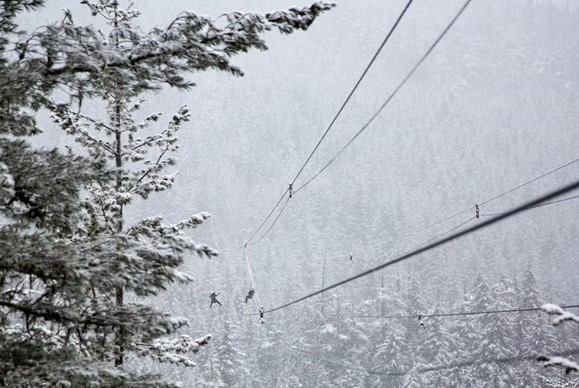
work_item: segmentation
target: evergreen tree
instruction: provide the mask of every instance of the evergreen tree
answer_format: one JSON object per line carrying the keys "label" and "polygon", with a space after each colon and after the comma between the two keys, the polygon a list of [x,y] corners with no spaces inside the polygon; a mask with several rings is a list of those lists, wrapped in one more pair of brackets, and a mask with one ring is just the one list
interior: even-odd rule
{"label": "evergreen tree", "polygon": [[[138,374],[112,367],[112,359],[120,367],[125,351],[164,361],[191,364],[185,353],[198,350],[209,338],[192,339],[186,336],[174,339],[161,339],[163,335],[172,334],[188,323],[142,304],[126,302],[123,292],[131,292],[138,296],[154,295],[173,281],[189,281],[190,277],[177,270],[188,250],[210,256],[215,253],[210,247],[192,242],[182,230],[200,224],[207,215],[200,214],[175,225],[165,225],[159,217],[149,218],[129,227],[124,226],[123,209],[134,196],[146,197],[149,193],[170,188],[173,177],[159,173],[174,162],[168,158],[147,164],[143,149],[159,146],[162,157],[175,148],[174,133],[189,115],[184,108],[175,115],[162,135],[141,140],[132,136],[139,130],[156,121],[158,115],[149,116],[143,124],[134,123],[131,115],[137,101],[130,99],[145,91],[159,88],[164,84],[183,89],[194,86],[184,75],[212,68],[242,76],[241,70],[229,61],[233,55],[253,49],[266,50],[261,34],[274,28],[284,33],[307,29],[320,13],[331,8],[331,4],[319,2],[307,7],[261,14],[235,12],[213,20],[187,12],[180,15],[165,28],[155,28],[144,34],[134,22],[139,13],[130,7],[122,9],[117,0],[83,1],[94,14],[106,18],[110,26],[107,30],[75,25],[71,13],[67,10],[61,23],[35,29],[31,34],[19,31],[16,18],[24,10],[36,10],[45,3],[41,0],[13,0],[0,3],[0,210],[1,214],[0,245],[0,386],[20,387],[39,386],[175,386],[158,376]],[[51,109],[57,122],[81,142],[90,158],[31,148],[23,138],[40,132],[34,120],[35,110],[43,107]],[[82,102],[95,97],[107,101],[109,121],[81,114]],[[57,86],[69,93],[77,107],[53,102],[50,93]],[[124,162],[140,163],[141,168],[131,171],[124,168]],[[112,135],[112,141],[97,138],[99,134]]]}
{"label": "evergreen tree", "polygon": [[[518,320],[518,325],[521,331],[521,355],[527,357],[531,357],[537,354],[551,354],[555,349],[556,339],[553,332],[553,328],[549,324],[548,319],[542,314],[537,314],[521,313]],[[527,308],[537,307],[541,306],[543,302],[540,297],[537,282],[530,266],[527,266],[521,282],[521,286],[518,293],[518,298],[522,307]],[[533,360],[524,362],[522,366],[523,373],[521,377],[527,386],[539,385],[542,380],[541,376],[552,375],[554,371],[546,370]]]}

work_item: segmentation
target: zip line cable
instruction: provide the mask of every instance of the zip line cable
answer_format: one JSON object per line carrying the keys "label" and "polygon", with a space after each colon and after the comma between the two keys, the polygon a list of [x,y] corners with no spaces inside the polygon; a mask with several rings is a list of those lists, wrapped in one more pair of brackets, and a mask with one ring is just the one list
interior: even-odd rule
{"label": "zip line cable", "polygon": [[259,243],[264,238],[265,238],[267,234],[271,231],[285,210],[287,205],[288,205],[290,197],[289,196],[286,200],[279,213],[270,226],[266,231],[260,238],[250,245]]}
{"label": "zip line cable", "polygon": [[[478,359],[435,366],[417,369],[410,369],[406,371],[398,372],[381,372],[368,370],[367,372],[371,374],[391,376],[401,376],[411,374],[419,374],[456,368],[461,368],[471,366],[482,365],[492,363],[509,363],[525,361],[538,361],[539,356],[535,355],[533,356],[517,356],[488,359],[482,360]],[[570,350],[562,352],[557,352],[559,357],[566,357],[579,354],[579,348],[575,348]]]}
{"label": "zip line cable", "polygon": [[305,183],[303,185],[296,189],[294,193],[297,193],[308,185],[314,180],[339,157],[358,137],[361,133],[365,131],[368,127],[378,116],[403,86],[407,82],[426,59],[454,24],[462,14],[472,0],[466,0],[466,1],[455,16],[417,63],[376,112],[334,157],[317,173]]}
{"label": "zip line cable", "polygon": [[330,130],[357,89],[363,79],[376,59],[403,17],[411,4],[413,0],[409,0],[403,10],[374,55],[362,74],[334,117],[318,142],[292,181],[295,182],[311,159]]}
{"label": "zip line cable", "polygon": [[[545,206],[547,206],[571,200],[579,198],[579,195],[575,196],[574,196],[558,200],[556,200],[544,203],[534,206],[530,207],[526,210],[530,210]],[[500,214],[501,213],[495,213],[493,214],[480,214],[481,217],[485,217],[496,216]]]}
{"label": "zip line cable", "polygon": [[[284,345],[296,350],[312,356],[317,360],[321,360],[336,365],[348,368],[357,369],[373,375],[400,376],[411,374],[420,374],[456,368],[462,368],[470,366],[482,365],[492,363],[500,363],[498,364],[526,361],[537,361],[545,356],[537,354],[532,356],[517,356],[494,358],[485,359],[485,360],[476,359],[465,361],[416,369],[409,369],[405,371],[396,372],[380,371],[368,369],[361,365],[356,365],[349,362],[342,362],[331,359],[319,353],[298,347],[290,344],[283,339],[279,333],[274,333]],[[559,352],[557,357],[567,357],[579,354],[579,348],[575,348],[567,351]]]}
{"label": "zip line cable", "polygon": [[[405,14],[413,0],[409,0],[402,12],[388,33],[362,74],[336,114],[318,142],[298,172],[292,181],[293,183],[298,178],[315,153],[326,136],[329,132],[362,81],[392,34]],[[288,187],[277,203],[262,223],[250,238],[244,243],[247,245],[265,224],[282,201],[285,195],[290,191]]]}
{"label": "zip line cable", "polygon": [[370,247],[370,249],[376,248],[380,246],[407,236],[411,234],[414,234],[429,228],[437,225],[470,211],[474,210],[474,206],[458,212],[452,215],[446,217],[442,219],[431,223],[418,229],[414,230],[408,231],[399,236],[398,238],[389,240],[388,241],[376,244]]}
{"label": "zip line cable", "polygon": [[[579,161],[579,157],[556,168],[549,171],[519,185],[502,193],[480,203],[485,204],[502,197],[558,171]],[[405,233],[396,239],[389,240],[388,242],[395,241],[408,235],[413,234],[449,220],[476,208],[474,206],[469,208],[415,230]],[[527,207],[520,211],[525,211],[535,209],[540,207],[552,205],[576,199],[579,199],[579,195],[569,197],[540,203]],[[441,237],[450,233],[476,219],[476,217],[472,217],[460,224],[428,240],[413,249],[419,248]],[[256,243],[262,240],[271,229],[275,223],[279,219],[289,200],[289,197],[274,222],[266,232]],[[495,213],[493,214],[480,214],[480,217],[498,217],[507,213]],[[379,254],[367,260],[360,260],[364,262],[371,262],[385,256],[385,254]],[[254,285],[254,281],[247,254],[244,248],[245,257],[248,265],[252,283]],[[348,253],[343,255],[330,257],[333,258],[348,257]],[[373,246],[374,247],[385,244],[384,242]]]}
{"label": "zip line cable", "polygon": [[[383,245],[397,241],[409,235],[417,233],[445,222],[467,212],[475,210],[475,205],[441,219],[439,220],[413,230],[408,231],[395,238],[373,245],[368,249],[372,249]],[[484,201],[478,205],[481,206],[502,197],[541,179],[573,164],[579,162],[579,158],[577,158],[560,166],[538,176],[502,193]],[[573,196],[571,197],[547,202],[534,206],[528,208],[527,210],[550,205],[570,200],[579,198],[579,196]],[[485,214],[480,214],[479,217],[494,217],[499,215],[502,213],[489,213]],[[377,258],[385,256],[382,253],[364,261],[371,261]],[[345,253],[337,257],[345,257],[349,254]],[[448,234],[446,232],[441,235]]]}
{"label": "zip line cable", "polygon": [[[252,285],[251,287],[256,295],[259,302],[260,306],[263,306],[262,302],[259,295],[255,289],[255,282],[251,268],[250,261],[247,252],[247,247],[249,240],[243,245],[244,254],[249,272]],[[290,198],[288,197],[281,209],[279,213],[270,226],[266,231],[254,244],[259,242],[270,232],[277,222],[284,211],[288,203]]]}
{"label": "zip line cable", "polygon": [[274,212],[281,203],[286,195],[289,191],[289,187],[282,195],[276,204],[260,225],[250,237],[244,244],[245,248],[248,244],[263,227]]}
{"label": "zip line cable", "polygon": [[421,247],[446,235],[458,229],[472,221],[476,219],[476,216],[474,216],[454,227],[430,239],[419,245],[418,247]]}
{"label": "zip line cable", "polygon": [[[425,318],[448,317],[463,316],[503,314],[521,312],[530,312],[545,311],[541,308],[537,307],[535,308],[522,308],[514,309],[494,310],[476,311],[472,312],[450,313],[417,314],[397,315],[390,315],[386,316],[376,315],[353,315],[352,318],[378,318],[387,320],[392,319],[415,319],[419,316],[424,319]],[[558,306],[564,309],[579,308],[579,304],[574,304],[570,305],[564,305]]]}
{"label": "zip line cable", "polygon": [[[438,235],[427,240],[420,244],[413,247],[412,249],[403,251],[404,253],[408,253],[425,245],[435,240],[456,230],[462,227],[477,218],[474,216],[465,221]],[[387,256],[393,256],[386,253],[381,253],[371,257],[368,259],[363,259],[357,258],[357,261],[368,263],[376,262],[381,259]]]}
{"label": "zip line cable", "polygon": [[572,183],[563,187],[536,198],[505,213],[478,224],[439,240],[417,249],[370,269],[309,294],[305,296],[271,309],[265,311],[265,313],[269,313],[283,309],[292,305],[311,298],[324,292],[366,276],[372,273],[406,260],[440,246],[445,245],[452,241],[474,232],[490,226],[496,223],[511,217],[531,207],[547,201],[579,188],[579,179]]}
{"label": "zip line cable", "polygon": [[537,177],[518,186],[480,203],[481,206],[502,197],[515,191],[534,182],[547,176],[562,169],[571,165],[579,161],[579,157],[565,164],[547,172]]}

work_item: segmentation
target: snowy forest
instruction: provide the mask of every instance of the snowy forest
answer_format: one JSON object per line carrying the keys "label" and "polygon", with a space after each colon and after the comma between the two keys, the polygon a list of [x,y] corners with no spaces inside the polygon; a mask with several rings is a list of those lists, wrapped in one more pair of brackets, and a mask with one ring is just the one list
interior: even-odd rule
{"label": "snowy forest", "polygon": [[138,0],[3,0],[0,6],[0,387],[579,387],[579,82],[579,0],[276,0],[168,1]]}

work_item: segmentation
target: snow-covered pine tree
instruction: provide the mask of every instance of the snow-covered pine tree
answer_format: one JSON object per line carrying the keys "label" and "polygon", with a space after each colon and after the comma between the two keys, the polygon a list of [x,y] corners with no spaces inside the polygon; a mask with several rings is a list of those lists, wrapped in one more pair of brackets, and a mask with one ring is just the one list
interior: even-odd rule
{"label": "snow-covered pine tree", "polygon": [[[193,340],[187,337],[160,343],[160,336],[173,333],[186,323],[144,305],[117,303],[119,290],[131,290],[137,295],[152,295],[172,281],[188,279],[176,270],[186,250],[192,249],[211,254],[211,249],[193,243],[179,233],[180,229],[200,223],[202,215],[175,226],[164,226],[158,218],[148,219],[128,229],[118,215],[131,196],[116,181],[124,170],[105,165],[106,155],[97,139],[91,159],[58,152],[32,149],[23,138],[40,132],[34,120],[37,108],[50,107],[64,126],[88,134],[80,117],[72,115],[70,106],[56,104],[51,99],[52,90],[57,86],[65,90],[78,102],[79,114],[82,101],[95,97],[111,101],[113,122],[99,121],[90,124],[105,134],[111,128],[130,128],[138,124],[124,121],[132,105],[130,98],[143,91],[160,88],[164,84],[183,89],[194,86],[185,74],[213,68],[241,76],[241,70],[230,62],[233,55],[253,49],[266,50],[262,34],[274,28],[285,34],[307,29],[320,13],[333,7],[330,3],[318,2],[310,6],[265,14],[234,12],[213,20],[187,12],[181,14],[165,28],[155,28],[144,34],[132,20],[139,13],[131,8],[121,9],[117,0],[84,1],[95,15],[105,15],[114,22],[107,33],[93,27],[75,25],[68,10],[61,22],[35,29],[31,34],[19,31],[16,21],[19,13],[36,10],[44,4],[44,0],[13,0],[0,3],[0,321],[0,386],[123,386],[162,387],[175,385],[158,376],[140,375],[112,367],[111,354],[119,361],[123,349],[171,361],[188,363],[180,354],[200,348],[208,339]],[[158,164],[132,189],[134,194],[143,196],[170,183],[170,179],[155,175],[160,169]],[[138,150],[123,148],[123,144],[137,147],[137,138],[128,143],[111,141],[121,159],[145,162]],[[169,148],[174,146],[166,132],[164,139],[149,139],[153,145]],[[181,109],[168,126],[177,126],[186,121],[187,112]],[[84,187],[90,189],[95,201],[85,200]],[[110,290],[117,290],[114,300],[106,298]]]}
{"label": "snow-covered pine tree", "polygon": [[[519,314],[519,323],[521,334],[521,354],[525,357],[531,357],[537,354],[551,354],[556,347],[556,338],[552,327],[549,325],[548,318],[542,314],[526,313]],[[527,266],[523,275],[518,293],[518,297],[521,306],[525,308],[538,307],[543,303],[539,295],[539,291],[536,279],[530,266]],[[533,360],[529,360],[522,363],[523,373],[521,377],[526,386],[532,386],[541,385],[543,378],[556,373],[551,370],[546,370]]]}

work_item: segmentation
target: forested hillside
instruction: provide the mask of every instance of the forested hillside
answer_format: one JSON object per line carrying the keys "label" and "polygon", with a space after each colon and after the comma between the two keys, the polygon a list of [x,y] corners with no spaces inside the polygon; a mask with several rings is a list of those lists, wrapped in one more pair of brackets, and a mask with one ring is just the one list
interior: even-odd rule
{"label": "forested hillside", "polygon": [[[99,302],[106,306],[144,305],[180,318],[167,330],[146,335],[163,344],[157,357],[139,357],[140,341],[126,342],[117,322],[110,323],[110,345],[99,350],[99,361],[133,376],[156,374],[191,387],[578,387],[578,371],[543,366],[536,358],[544,353],[579,360],[579,325],[572,320],[556,325],[541,305],[552,302],[577,315],[579,302],[579,234],[577,190],[564,194],[486,227],[311,297],[303,297],[457,233],[499,217],[515,207],[576,181],[579,173],[579,6],[572,0],[473,0],[434,48],[433,44],[465,3],[461,1],[414,0],[319,147],[314,148],[409,1],[345,0],[304,11],[292,0],[228,2],[139,2],[133,6],[142,13],[125,15],[135,28],[119,36],[119,69],[99,71],[91,91],[74,84],[72,90],[42,83],[54,100],[27,101],[43,133],[29,140],[35,147],[88,158],[71,184],[75,195],[93,205],[78,217],[86,227],[67,236],[82,237],[79,249],[93,249],[95,241],[107,240],[111,253],[127,235],[135,254],[125,256],[139,278],[156,290],[134,287],[121,268],[101,286]],[[166,53],[191,48],[179,34],[155,35],[154,39],[135,38],[145,31],[157,34],[186,8],[196,13],[188,31],[206,51],[178,58],[168,64],[152,60],[143,68],[133,66],[123,43],[153,51],[167,37]],[[95,25],[95,40],[110,26],[78,4],[59,0],[35,12],[35,18],[20,17],[21,27],[30,30],[49,22]],[[232,29],[240,28],[250,35],[212,31],[203,17]],[[142,249],[166,253],[150,268]],[[184,334],[190,351],[185,362],[177,345]],[[67,230],[49,231],[57,247]],[[88,134],[111,135],[107,144],[91,140]],[[131,152],[119,161],[118,138]],[[108,183],[87,191],[96,174]],[[146,333],[155,327],[139,319],[139,329]],[[107,42],[99,47],[109,61],[118,57],[108,54]],[[107,163],[90,164],[108,154]],[[403,82],[421,58],[425,61]],[[213,47],[228,60],[213,56]],[[166,349],[181,356],[164,357]],[[32,222],[27,232],[43,226]],[[137,81],[150,75],[149,84]],[[14,215],[3,211],[3,221]],[[210,302],[214,291],[219,304]]]}

